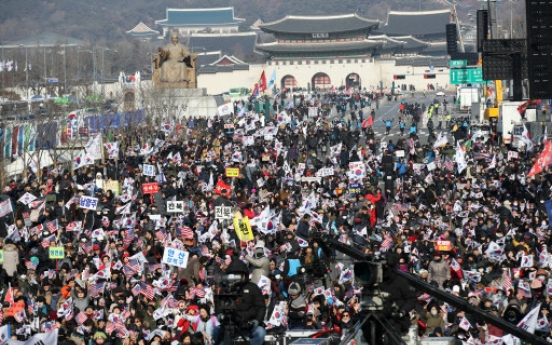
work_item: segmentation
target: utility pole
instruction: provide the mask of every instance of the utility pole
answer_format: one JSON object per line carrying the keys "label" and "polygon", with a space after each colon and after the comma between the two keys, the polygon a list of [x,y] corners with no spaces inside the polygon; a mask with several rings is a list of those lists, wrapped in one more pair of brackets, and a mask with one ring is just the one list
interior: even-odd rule
{"label": "utility pole", "polygon": [[458,16],[456,8],[456,1],[454,1],[452,2],[453,6],[453,13],[455,21],[456,27],[457,32],[460,45],[459,46],[460,53],[465,53],[465,49],[461,31],[460,32],[460,28]]}

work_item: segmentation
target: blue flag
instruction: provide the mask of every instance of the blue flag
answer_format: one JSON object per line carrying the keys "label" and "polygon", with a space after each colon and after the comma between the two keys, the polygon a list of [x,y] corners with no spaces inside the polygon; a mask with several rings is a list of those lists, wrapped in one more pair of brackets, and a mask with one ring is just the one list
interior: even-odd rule
{"label": "blue flag", "polygon": [[276,70],[274,70],[271,76],[269,81],[267,89],[268,88],[269,88],[275,83],[276,79]]}
{"label": "blue flag", "polygon": [[547,214],[549,221],[549,228],[552,229],[552,199],[551,199],[544,202]]}

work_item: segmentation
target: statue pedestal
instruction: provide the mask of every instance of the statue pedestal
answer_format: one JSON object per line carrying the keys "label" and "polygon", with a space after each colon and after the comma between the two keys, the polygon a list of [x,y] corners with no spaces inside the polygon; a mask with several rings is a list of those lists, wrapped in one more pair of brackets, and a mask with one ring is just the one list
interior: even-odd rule
{"label": "statue pedestal", "polygon": [[154,86],[157,88],[181,89],[194,89],[198,86],[197,85],[195,78],[193,78],[194,80],[179,82],[162,82],[161,79],[161,73],[160,69],[155,69],[153,75]]}

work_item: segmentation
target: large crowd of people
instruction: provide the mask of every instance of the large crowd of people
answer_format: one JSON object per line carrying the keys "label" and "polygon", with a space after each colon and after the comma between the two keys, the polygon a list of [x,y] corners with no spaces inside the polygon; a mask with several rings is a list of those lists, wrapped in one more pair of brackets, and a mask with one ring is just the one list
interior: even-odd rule
{"label": "large crowd of people", "polygon": [[[118,153],[103,138],[104,158],[76,169],[61,165],[28,172],[2,186],[0,212],[7,209],[0,222],[0,245],[3,260],[0,275],[0,293],[3,303],[0,313],[0,326],[9,325],[13,339],[24,340],[35,334],[57,330],[60,344],[216,344],[231,325],[254,345],[261,345],[267,333],[299,329],[344,332],[362,318],[362,287],[354,280],[353,259],[321,243],[316,234],[325,233],[370,255],[387,255],[392,267],[407,273],[516,325],[533,310],[539,311],[534,333],[552,341],[549,323],[552,291],[549,219],[545,202],[551,199],[552,179],[546,166],[540,174],[528,175],[544,148],[543,144],[518,153],[498,141],[462,143],[450,133],[454,125],[440,126],[433,142],[420,141],[415,131],[388,145],[378,145],[372,127],[378,111],[372,100],[356,104],[353,97],[351,118],[363,110],[357,125],[310,115],[292,106],[270,115],[237,109],[236,119],[185,119],[177,126],[122,135]],[[504,331],[419,291],[403,307],[407,323],[423,337],[453,336],[464,344],[507,343]],[[407,97],[395,123],[427,114]],[[240,293],[226,298],[235,299],[236,306],[221,307],[221,290],[232,276]],[[179,263],[166,264],[169,251],[186,254]],[[227,177],[226,168],[240,168],[235,177]],[[444,117],[436,109],[434,119]]]}

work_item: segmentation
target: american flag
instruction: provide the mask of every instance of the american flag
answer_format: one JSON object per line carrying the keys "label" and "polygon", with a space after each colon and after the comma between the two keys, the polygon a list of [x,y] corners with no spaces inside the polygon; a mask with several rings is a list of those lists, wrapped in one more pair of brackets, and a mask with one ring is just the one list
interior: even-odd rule
{"label": "american flag", "polygon": [[37,226],[30,229],[29,228],[29,233],[32,235],[36,235],[40,234],[43,230],[43,225],[41,224],[37,225]]}
{"label": "american flag", "polygon": [[138,259],[134,258],[135,259],[129,259],[127,263],[127,264],[131,269],[135,271],[139,271],[141,268],[141,267],[140,263]]}
{"label": "american flag", "polygon": [[132,236],[126,235],[128,236],[125,236],[123,240],[123,244],[124,248],[128,248],[128,247],[132,242],[134,240],[134,236]]}
{"label": "american flag", "polygon": [[55,321],[47,321],[49,322],[44,322],[41,327],[42,331],[42,332],[47,333],[54,331],[56,329],[58,329],[57,325]]}
{"label": "american flag", "polygon": [[94,283],[89,285],[89,292],[91,297],[94,298],[98,297],[101,293],[102,295],[105,285],[105,283],[101,282],[103,283]]}
{"label": "american flag", "polygon": [[131,293],[132,292],[134,296],[136,296],[140,294],[140,286],[141,285],[137,284],[131,289]]}
{"label": "american flag", "polygon": [[454,165],[451,159],[447,157],[445,159],[445,166],[446,170],[451,171],[451,172],[454,171]]}
{"label": "american flag", "polygon": [[51,235],[47,237],[42,240],[41,244],[43,248],[47,248],[49,247],[51,242],[55,242],[56,240],[56,238],[54,234]]}
{"label": "american flag", "polygon": [[506,295],[509,296],[511,287],[512,287],[512,280],[509,269],[507,269],[505,273],[504,282],[504,287],[506,291]]}
{"label": "american flag", "polygon": [[163,228],[159,230],[158,230],[155,235],[156,237],[159,241],[163,241],[167,238],[167,234],[165,229]]}
{"label": "american flag", "polygon": [[122,270],[127,280],[131,280],[129,279],[137,272],[130,267],[131,266],[125,265]]}
{"label": "american flag", "polygon": [[108,322],[106,326],[106,334],[111,334],[114,330],[116,333],[117,337],[121,338],[125,337],[128,333],[128,331],[122,322]]}
{"label": "american flag", "polygon": [[83,324],[87,319],[87,317],[85,313],[81,311],[76,315],[75,320],[79,325]]}
{"label": "american flag", "polygon": [[77,269],[72,269],[68,274],[66,279],[68,280],[72,278],[77,277],[79,273],[79,270]]}
{"label": "american flag", "polygon": [[36,270],[38,266],[38,263],[37,263],[30,261],[25,261],[25,267],[26,265],[27,269],[32,270]]}
{"label": "american flag", "polygon": [[390,234],[388,232],[384,237],[384,241],[382,242],[381,247],[383,251],[386,251],[390,249],[393,243],[393,240]]}
{"label": "american flag", "polygon": [[182,227],[177,229],[177,233],[184,239],[193,239],[194,235],[193,231],[190,227],[184,226]]}
{"label": "american flag", "polygon": [[81,247],[87,255],[88,254],[93,250],[93,244],[92,242],[82,243]]}
{"label": "american flag", "polygon": [[154,296],[154,291],[151,285],[148,284],[144,282],[140,282],[140,293],[147,297],[149,300],[153,300]]}
{"label": "american flag", "polygon": [[122,317],[125,321],[126,320],[131,316],[131,312],[127,309],[129,308],[124,308],[122,312]]}
{"label": "american flag", "polygon": [[58,224],[57,219],[50,222],[44,224],[44,226],[48,229],[50,233],[54,233],[57,232],[58,228]]}
{"label": "american flag", "polygon": [[164,307],[172,309],[177,308],[178,304],[178,301],[170,294],[161,301],[161,306]]}
{"label": "american flag", "polygon": [[143,239],[142,237],[138,237],[137,239],[136,237],[136,245],[139,249],[140,248],[142,247],[144,242],[143,243]]}

